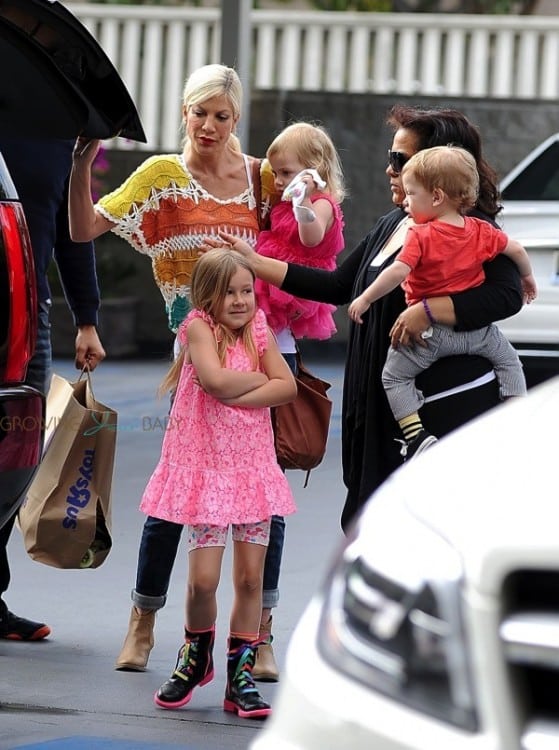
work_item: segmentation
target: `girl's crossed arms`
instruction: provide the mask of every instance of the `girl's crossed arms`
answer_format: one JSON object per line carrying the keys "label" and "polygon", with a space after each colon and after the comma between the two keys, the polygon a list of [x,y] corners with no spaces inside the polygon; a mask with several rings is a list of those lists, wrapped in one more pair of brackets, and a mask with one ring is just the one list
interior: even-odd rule
{"label": "girl's crossed arms", "polygon": [[193,319],[188,326],[188,337],[189,343],[187,356],[195,368],[199,384],[208,393],[222,402],[232,406],[240,406],[258,408],[278,405],[289,402],[295,398],[297,391],[295,380],[285,360],[279,351],[274,335],[268,330],[268,345],[259,362],[259,370],[243,372],[225,368],[220,361],[214,334],[208,323],[201,319]]}

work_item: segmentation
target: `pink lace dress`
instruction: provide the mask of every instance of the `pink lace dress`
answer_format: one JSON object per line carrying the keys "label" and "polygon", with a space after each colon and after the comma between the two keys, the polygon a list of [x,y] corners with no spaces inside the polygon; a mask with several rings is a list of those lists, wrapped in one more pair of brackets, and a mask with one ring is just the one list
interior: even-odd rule
{"label": "pink lace dress", "polygon": [[[149,481],[139,508],[148,515],[181,524],[205,524],[222,526],[262,521],[274,514],[287,516],[296,510],[290,487],[276,460],[269,408],[246,408],[226,405],[204,391],[194,380],[195,370],[192,364],[185,364],[181,373],[162,447],[161,458]],[[225,368],[241,371],[253,371],[249,355],[240,339],[227,352]],[[254,337],[259,355],[264,353],[267,343],[267,325],[263,311],[258,310],[252,324]],[[214,328],[212,318],[197,310],[192,310],[181,325],[178,336],[181,344],[188,345],[188,323],[195,318],[201,318]]]}
{"label": "pink lace dress", "polygon": [[[271,229],[261,231],[258,237],[256,249],[259,254],[306,266],[331,270],[336,269],[336,257],[344,247],[343,229],[344,223],[340,206],[327,194],[316,194],[310,200],[326,199],[331,203],[334,214],[334,221],[320,244],[314,247],[307,247],[300,242],[298,231],[298,226],[293,214],[291,201],[281,201],[273,207],[270,215]],[[299,298],[258,279],[255,285],[258,304],[265,312],[269,325],[276,334],[285,329],[290,329],[295,339],[307,338],[321,340],[330,338],[337,330],[332,316],[336,309],[334,305]]]}

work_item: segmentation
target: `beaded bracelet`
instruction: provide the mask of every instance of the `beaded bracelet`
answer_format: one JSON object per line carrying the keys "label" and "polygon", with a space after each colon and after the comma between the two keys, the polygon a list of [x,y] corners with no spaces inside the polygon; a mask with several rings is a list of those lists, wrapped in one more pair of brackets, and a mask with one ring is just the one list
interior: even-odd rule
{"label": "beaded bracelet", "polygon": [[436,323],[436,321],[429,306],[426,298],[423,298],[422,301],[423,307],[426,314],[431,325],[437,324]]}

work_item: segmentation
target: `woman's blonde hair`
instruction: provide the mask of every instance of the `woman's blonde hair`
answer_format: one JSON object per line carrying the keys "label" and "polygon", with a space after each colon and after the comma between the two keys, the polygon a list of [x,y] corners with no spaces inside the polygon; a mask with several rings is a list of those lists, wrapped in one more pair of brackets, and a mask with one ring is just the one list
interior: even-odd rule
{"label": "woman's blonde hair", "polygon": [[306,168],[315,168],[326,183],[326,191],[339,203],[343,202],[346,192],[342,166],[338,154],[331,138],[324,127],[306,122],[297,122],[289,125],[273,140],[266,152],[268,159],[288,151]]}
{"label": "woman's blonde hair", "polygon": [[459,146],[448,145],[429,148],[419,151],[408,160],[402,170],[402,176],[411,173],[424,188],[430,192],[438,188],[444,192],[452,202],[456,204],[458,210],[465,213],[475,206],[477,201],[480,181],[475,159],[470,152]]}
{"label": "woman's blonde hair", "polygon": [[[237,73],[234,69],[221,64],[208,64],[197,69],[187,78],[183,91],[183,105],[187,110],[212,98],[225,96],[230,104],[234,116],[237,120],[241,116],[243,91],[241,82]],[[228,143],[233,150],[240,152],[241,148],[239,140],[232,132]]]}
{"label": "woman's blonde hair", "polygon": [[[206,251],[197,261],[192,274],[190,296],[192,307],[204,312],[213,319],[215,327],[214,331],[219,359],[222,365],[225,363],[227,348],[241,338],[252,362],[254,369],[258,369],[259,358],[256,345],[252,333],[252,320],[239,330],[232,330],[219,323],[217,319],[226,296],[233,275],[240,269],[246,269],[255,281],[255,273],[249,261],[236,251],[219,248]],[[182,347],[158,391],[164,393],[176,387],[183,366],[186,348]]]}

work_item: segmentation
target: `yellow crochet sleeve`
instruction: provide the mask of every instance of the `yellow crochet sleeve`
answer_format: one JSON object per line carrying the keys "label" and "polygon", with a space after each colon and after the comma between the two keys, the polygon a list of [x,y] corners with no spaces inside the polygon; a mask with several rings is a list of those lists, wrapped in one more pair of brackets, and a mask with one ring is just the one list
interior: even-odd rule
{"label": "yellow crochet sleeve", "polygon": [[164,193],[169,189],[186,189],[190,180],[183,167],[177,155],[156,155],[147,159],[128,177],[122,185],[100,199],[97,204],[103,210],[103,214],[109,216],[117,223],[131,212],[132,207],[138,208],[151,198],[155,194]]}

